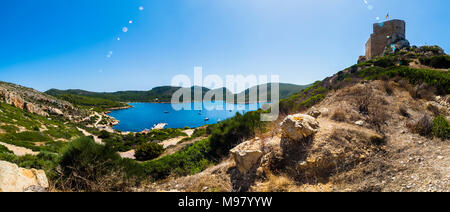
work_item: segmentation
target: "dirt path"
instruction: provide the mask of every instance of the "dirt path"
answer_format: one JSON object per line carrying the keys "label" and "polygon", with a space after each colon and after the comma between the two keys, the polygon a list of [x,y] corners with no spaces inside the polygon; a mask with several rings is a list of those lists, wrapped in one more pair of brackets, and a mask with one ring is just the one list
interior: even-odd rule
{"label": "dirt path", "polygon": [[0,141],[0,145],[2,145],[4,146],[11,151],[16,155],[18,156],[31,155],[38,155],[39,153],[40,152],[35,152],[30,149],[23,147],[21,147],[5,143],[1,142]]}
{"label": "dirt path", "polygon": [[95,114],[97,116],[99,116],[99,118],[94,125],[96,127],[97,127],[99,123],[103,120],[103,116],[102,115],[97,113],[96,111]]}
{"label": "dirt path", "polygon": [[189,136],[181,136],[174,138],[163,141],[160,144],[166,149],[171,146],[176,146],[178,143],[179,142],[185,138],[192,136],[192,135],[194,131],[193,129],[189,129],[187,130],[181,131],[185,133]]}
{"label": "dirt path", "polygon": [[95,143],[102,144],[102,145],[105,144],[101,141],[103,140],[101,139],[97,136],[90,133],[83,129],[77,127],[78,130],[84,134],[82,135],[89,136],[87,137],[92,136],[93,136]]}
{"label": "dirt path", "polygon": [[123,152],[119,152],[119,154],[122,158],[126,158],[135,160],[136,159],[134,155],[135,155],[135,150],[129,150],[131,151]]}

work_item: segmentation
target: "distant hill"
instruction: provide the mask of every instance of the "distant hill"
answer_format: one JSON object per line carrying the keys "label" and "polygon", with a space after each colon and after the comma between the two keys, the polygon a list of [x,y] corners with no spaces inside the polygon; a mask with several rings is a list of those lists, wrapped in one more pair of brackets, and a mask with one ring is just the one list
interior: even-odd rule
{"label": "distant hill", "polygon": [[[296,93],[297,93],[311,86],[313,84],[307,85],[299,85],[283,83],[279,83],[279,99],[284,99],[289,97]],[[273,83],[269,83],[261,85],[255,86],[244,91],[239,94],[245,93],[246,101],[248,101],[249,97],[250,90],[258,88],[257,93],[259,97],[260,94],[260,90],[261,86],[265,85],[267,86],[267,90],[266,90],[260,95],[267,96],[267,101],[271,101],[271,91]]]}
{"label": "distant hill", "polygon": [[[57,97],[64,97],[64,99],[67,100],[67,95],[74,95],[87,97],[99,99],[103,99],[111,101],[122,102],[170,102],[173,94],[182,87],[163,86],[161,87],[156,87],[151,90],[147,91],[129,91],[107,92],[94,92],[76,89],[62,90],[55,89],[51,89],[45,92],[46,94]],[[281,99],[286,98],[290,96],[295,93],[297,93],[306,88],[310,85],[298,85],[281,83],[279,84],[280,96]],[[223,96],[226,97],[226,94],[231,94],[231,91],[225,88],[214,89],[213,91],[223,90]],[[270,95],[272,84],[267,84],[267,90],[263,93],[269,93],[268,100],[272,99]],[[248,102],[248,97],[250,89],[248,89],[240,93],[244,93],[246,97],[246,102]],[[202,96],[205,96],[206,93],[212,89],[202,88]],[[194,99],[193,91],[194,91],[193,87],[185,89],[191,89],[192,94],[191,95]],[[79,97],[76,99],[80,99]]]}

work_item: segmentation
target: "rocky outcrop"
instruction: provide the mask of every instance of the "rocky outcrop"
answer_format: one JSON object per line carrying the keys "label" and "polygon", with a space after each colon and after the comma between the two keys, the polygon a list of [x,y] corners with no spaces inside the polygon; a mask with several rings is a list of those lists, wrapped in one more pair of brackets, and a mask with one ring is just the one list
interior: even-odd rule
{"label": "rocky outcrop", "polygon": [[257,139],[253,139],[255,140],[250,140],[242,143],[231,150],[230,151],[231,156],[234,160],[238,169],[242,174],[246,173],[257,165],[260,159],[263,155],[262,149],[262,145],[261,140]]}
{"label": "rocky outcrop", "polygon": [[23,99],[18,95],[14,93],[9,92],[5,89],[0,88],[0,96],[6,103],[14,106],[21,109],[24,109],[24,103],[25,103]]}
{"label": "rocky outcrop", "polygon": [[56,115],[61,115],[61,116],[65,114],[59,109],[55,108],[49,108],[49,113]]}
{"label": "rocky outcrop", "polygon": [[246,174],[255,168],[260,167],[261,160],[265,155],[276,152],[280,146],[280,137],[276,136],[262,139],[258,137],[251,140],[246,141],[237,146],[230,151],[231,158],[234,160],[238,169],[241,174]]}
{"label": "rocky outcrop", "polygon": [[43,116],[49,116],[49,114],[62,116],[70,120],[80,120],[84,117],[88,115],[88,112],[80,110],[69,103],[65,101],[57,99],[53,97],[32,89],[5,82],[0,82],[0,100],[15,107],[25,110],[31,113]]}
{"label": "rocky outcrop", "polygon": [[20,168],[15,164],[4,161],[0,161],[0,192],[46,192],[49,186],[48,180],[44,171],[43,170],[29,169]]}
{"label": "rocky outcrop", "polygon": [[32,103],[26,101],[19,95],[15,93],[11,92],[10,92],[5,89],[0,88],[0,98],[6,103],[18,108],[25,110],[31,113],[43,116],[48,116],[48,113],[44,111],[44,110]]}
{"label": "rocky outcrop", "polygon": [[25,102],[24,107],[24,109],[31,113],[32,113],[43,116],[48,116],[49,114],[42,109],[31,103],[27,102]]}
{"label": "rocky outcrop", "polygon": [[318,130],[319,128],[319,124],[315,118],[311,116],[303,114],[296,114],[294,115],[290,115],[286,117],[280,125],[281,125],[282,135],[283,138],[286,138],[290,140],[297,141],[303,140],[305,138],[315,134]]}

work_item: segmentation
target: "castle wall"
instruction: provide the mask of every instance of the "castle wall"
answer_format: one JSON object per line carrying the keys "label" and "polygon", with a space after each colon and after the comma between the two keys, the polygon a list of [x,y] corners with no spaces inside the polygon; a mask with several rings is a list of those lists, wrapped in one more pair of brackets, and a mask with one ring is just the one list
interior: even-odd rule
{"label": "castle wall", "polygon": [[366,44],[366,57],[370,59],[376,56],[383,54],[385,47],[396,42],[400,40],[405,40],[406,36],[405,37],[406,31],[406,23],[401,20],[392,20],[387,22],[379,23],[375,23],[373,26],[373,33],[370,37]]}

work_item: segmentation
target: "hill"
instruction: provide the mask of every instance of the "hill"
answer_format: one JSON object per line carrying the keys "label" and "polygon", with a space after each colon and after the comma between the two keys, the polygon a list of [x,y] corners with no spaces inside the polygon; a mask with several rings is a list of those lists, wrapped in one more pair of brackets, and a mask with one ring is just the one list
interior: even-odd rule
{"label": "hill", "polygon": [[[98,102],[100,99],[112,101],[114,102],[103,103],[107,105],[112,104],[120,105],[118,102],[170,102],[173,94],[182,87],[161,86],[163,87],[156,87],[149,91],[122,91],[107,93],[109,92],[93,92],[75,89],[69,90],[63,90],[51,89],[45,92],[46,94],[57,97],[64,97],[65,100],[72,99],[67,96],[65,98],[64,95],[77,95],[72,97],[78,96],[76,100],[82,105],[88,105],[93,103],[86,103],[94,101],[93,99],[86,100],[82,100],[80,96],[95,98]],[[295,93],[300,91],[309,86],[305,86],[290,84],[280,83],[279,86],[280,94],[280,98],[285,98]],[[202,97],[209,91],[217,92],[218,91],[222,91],[225,98],[227,94],[232,94],[228,89],[222,88],[211,90],[207,88],[202,88]],[[246,96],[246,102],[249,102],[248,94],[250,89],[245,90],[247,91],[240,92]],[[271,88],[271,84],[267,84],[268,92],[270,94]],[[191,89],[191,96],[194,100],[193,87],[189,89]],[[235,93],[234,98],[237,99],[236,95]],[[259,85],[258,87],[258,94],[259,92]],[[270,101],[270,95],[268,95]]]}

